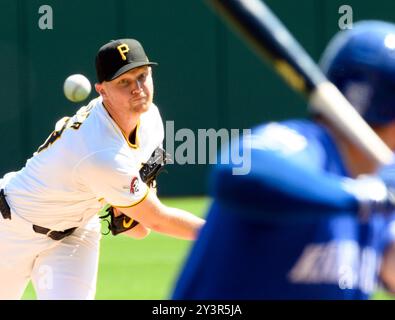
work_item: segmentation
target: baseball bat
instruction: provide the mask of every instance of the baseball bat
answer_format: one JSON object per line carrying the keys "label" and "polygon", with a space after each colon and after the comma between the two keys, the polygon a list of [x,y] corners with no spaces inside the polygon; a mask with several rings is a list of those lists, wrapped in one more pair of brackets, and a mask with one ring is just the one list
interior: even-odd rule
{"label": "baseball bat", "polygon": [[380,165],[392,163],[393,153],[364,120],[338,89],[329,81],[318,66],[270,9],[262,2],[258,0],[208,0],[211,5],[234,27],[238,30],[253,47],[259,55],[272,64],[279,75],[295,90],[301,93],[309,102],[313,109],[326,118],[374,161]]}

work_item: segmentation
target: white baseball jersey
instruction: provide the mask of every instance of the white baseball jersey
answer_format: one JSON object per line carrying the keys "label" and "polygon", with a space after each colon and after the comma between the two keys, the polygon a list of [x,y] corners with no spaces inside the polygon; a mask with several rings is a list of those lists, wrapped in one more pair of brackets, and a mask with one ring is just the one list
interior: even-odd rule
{"label": "white baseball jersey", "polygon": [[131,144],[122,131],[110,116],[102,103],[102,98],[98,97],[82,108],[71,118],[66,117],[58,121],[52,134],[20,171],[10,173],[4,176],[5,193],[9,204],[13,213],[35,224],[56,230],[62,230],[81,225],[99,211],[102,205],[99,201],[103,200],[115,206],[124,207],[135,205],[144,199],[148,192],[148,186],[141,181],[139,170],[142,163],[146,162],[156,148],[162,144],[164,135],[163,123],[158,108],[152,103],[149,110],[141,115],[137,128],[135,144]]}

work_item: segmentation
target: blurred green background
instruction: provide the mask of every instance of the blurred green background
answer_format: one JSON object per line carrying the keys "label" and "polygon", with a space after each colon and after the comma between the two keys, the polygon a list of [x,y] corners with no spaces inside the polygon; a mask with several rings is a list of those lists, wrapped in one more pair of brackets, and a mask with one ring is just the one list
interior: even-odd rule
{"label": "blurred green background", "polygon": [[[103,236],[101,242],[99,266],[96,299],[115,300],[157,300],[170,299],[175,282],[191,247],[191,242],[172,238],[152,232],[146,239],[137,240],[121,235],[115,237],[110,235]],[[181,197],[179,198],[166,198],[162,201],[167,205],[188,210],[204,218],[211,201],[208,197]],[[376,300],[393,300],[395,296],[390,295],[383,291],[378,291],[372,298]],[[30,283],[23,296],[24,300],[36,299],[35,291]]]}
{"label": "blurred green background", "polygon": [[[0,0],[0,61],[2,73],[0,80],[0,143],[3,155],[0,159],[0,175],[12,170],[19,170],[52,130],[56,121],[65,115],[72,115],[81,105],[68,102],[62,93],[63,82],[69,74],[82,73],[95,83],[94,57],[99,47],[112,39],[127,37],[135,38],[142,42],[150,59],[160,63],[154,70],[155,102],[159,107],[164,121],[174,121],[176,130],[183,128],[193,129],[248,128],[261,122],[307,115],[306,107],[301,97],[288,89],[268,65],[262,63],[246,46],[243,41],[222,23],[203,0],[175,0],[171,1],[149,0],[140,1],[124,0]],[[121,237],[104,237],[102,244],[97,299],[162,299],[168,296],[174,278],[189,248],[188,242],[152,234],[148,239],[139,241]],[[339,7],[344,4],[344,0],[267,0],[268,4],[316,61],[332,35],[339,30]],[[161,196],[207,195],[209,165],[170,165],[167,173],[159,178]],[[346,4],[352,7],[354,21],[365,19],[380,19],[395,21],[394,11],[395,6],[392,0],[361,1],[349,0]],[[167,200],[178,207],[183,207],[203,216],[208,202],[207,198],[176,198]],[[38,23],[41,16],[39,9],[43,4],[51,6],[53,13],[53,30],[40,30]],[[28,299],[35,296],[30,286],[24,297]],[[96,97],[93,90],[89,98]]]}
{"label": "blurred green background", "polygon": [[[156,90],[155,102],[160,108],[164,121],[175,121],[175,131],[185,127],[193,130],[215,128],[248,128],[260,122],[306,115],[306,107],[301,98],[286,87],[278,76],[252,53],[240,39],[223,24],[203,0],[144,1],[126,0],[47,0],[0,0],[0,60],[2,75],[0,82],[1,117],[0,122],[0,144],[6,157],[0,157],[0,174],[20,168],[53,129],[55,121],[66,115],[72,115],[80,105],[66,101],[62,91],[63,82],[69,74],[82,73],[95,83],[94,57],[99,47],[110,40],[125,37],[136,38],[142,42],[150,58],[160,64],[154,71]],[[268,4],[312,56],[317,60],[327,41],[339,28],[339,7],[345,3],[341,0],[267,0]],[[206,194],[208,165],[172,165],[168,170],[170,174],[160,177],[162,195],[177,195]],[[353,20],[378,18],[388,20],[395,20],[393,0],[360,1],[352,0],[347,2],[353,9]],[[40,30],[38,22],[43,15],[38,12],[43,4],[51,6],[53,13],[53,29]],[[90,98],[96,96],[93,91]],[[183,181],[194,181],[187,184]]]}
{"label": "blurred green background", "polygon": [[[177,239],[152,232],[149,236],[141,240],[137,240],[121,235],[115,237],[111,235],[103,236],[101,243],[98,278],[96,299],[120,300],[131,299],[135,300],[148,299],[169,299],[177,276],[189,250],[191,242]],[[203,217],[210,202],[209,198],[203,197],[184,197],[182,198],[167,198],[162,201],[167,205],[185,209]],[[22,299],[37,299],[33,289],[30,283]]]}

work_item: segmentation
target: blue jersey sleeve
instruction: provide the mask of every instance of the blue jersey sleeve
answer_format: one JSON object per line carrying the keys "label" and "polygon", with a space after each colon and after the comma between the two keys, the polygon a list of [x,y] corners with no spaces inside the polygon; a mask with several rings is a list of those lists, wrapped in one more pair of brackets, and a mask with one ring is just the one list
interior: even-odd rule
{"label": "blue jersey sleeve", "polygon": [[308,154],[300,151],[294,156],[260,145],[259,138],[256,142],[253,134],[250,141],[244,141],[244,145],[240,151],[246,153],[246,148],[250,148],[250,170],[249,174],[239,175],[235,174],[234,165],[226,164],[216,166],[211,177],[211,191],[215,199],[235,207],[246,208],[251,212],[255,212],[263,218],[267,214],[278,214],[287,212],[309,214],[332,214],[338,212],[348,212],[354,215],[358,210],[358,202],[354,195],[344,188],[344,177],[320,170],[300,159],[309,159]]}
{"label": "blue jersey sleeve", "polygon": [[[208,212],[206,221],[175,285],[172,299],[365,299],[371,294],[376,282],[377,272],[376,267],[380,258],[380,243],[386,223],[383,215],[373,215],[363,220],[359,213],[372,213],[374,193],[382,194],[382,186],[386,190],[381,181],[352,179],[348,175],[335,144],[325,129],[315,123],[299,123],[289,124],[264,127],[256,131],[248,138],[235,141],[232,145],[242,156],[244,163],[236,162],[216,165],[211,176],[211,192],[214,200]],[[243,174],[236,170],[237,167],[243,167]],[[223,152],[234,152],[232,148]],[[393,238],[389,231],[387,238]]]}

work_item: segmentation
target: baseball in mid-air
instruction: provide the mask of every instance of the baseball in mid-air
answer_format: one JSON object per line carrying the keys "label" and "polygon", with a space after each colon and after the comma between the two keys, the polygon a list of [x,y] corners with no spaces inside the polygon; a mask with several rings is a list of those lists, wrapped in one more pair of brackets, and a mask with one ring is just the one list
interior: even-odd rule
{"label": "baseball in mid-air", "polygon": [[80,74],[73,74],[66,78],[63,88],[64,89],[64,93],[67,99],[73,102],[79,102],[85,100],[89,95],[91,91],[91,84],[90,82],[84,75]]}

